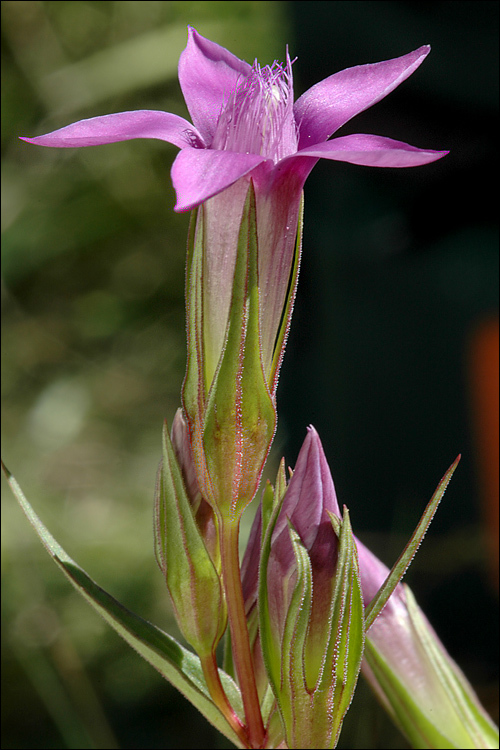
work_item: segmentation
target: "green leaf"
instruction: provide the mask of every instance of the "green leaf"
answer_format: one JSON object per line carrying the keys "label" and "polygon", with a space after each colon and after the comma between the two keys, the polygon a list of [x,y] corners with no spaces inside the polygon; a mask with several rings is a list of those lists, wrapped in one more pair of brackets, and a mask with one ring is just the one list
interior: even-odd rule
{"label": "green leaf", "polygon": [[[238,747],[242,747],[239,738],[210,698],[201,667],[200,659],[159,628],[130,611],[97,584],[71,559],[46,528],[38,517],[25,497],[17,482],[7,469],[3,467],[10,486],[22,509],[54,561],[75,588],[110,625],[113,629],[164,677],[186,697],[217,729]],[[232,679],[219,669],[222,684],[230,702],[239,716],[244,716],[240,691]]]}
{"label": "green leaf", "polygon": [[408,543],[394,565],[385,581],[365,611],[365,627],[367,631],[383,608],[407,570],[429,526],[451,478],[460,460],[460,454],[444,475],[424,512],[418,525]]}

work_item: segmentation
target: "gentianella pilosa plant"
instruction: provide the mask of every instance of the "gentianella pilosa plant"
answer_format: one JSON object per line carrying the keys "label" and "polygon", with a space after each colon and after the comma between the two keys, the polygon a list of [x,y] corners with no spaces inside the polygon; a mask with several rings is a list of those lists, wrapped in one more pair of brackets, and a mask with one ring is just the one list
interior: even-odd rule
{"label": "gentianella pilosa plant", "polygon": [[[390,571],[353,535],[347,507],[341,511],[318,433],[310,426],[294,470],[288,477],[282,460],[274,485],[266,483],[241,567],[237,553],[241,514],[257,493],[277,424],[276,389],[294,303],[300,263],[303,186],[318,158],[376,167],[411,167],[434,162],[448,152],[421,149],[384,137],[359,133],[330,139],[342,125],[386,96],[417,69],[431,49],[426,45],[402,57],[341,71],[316,84],[294,102],[291,59],[263,67],[246,63],[189,27],[187,45],[179,60],[179,81],[192,121],[163,111],[131,111],[82,120],[48,134],[23,140],[36,145],[61,148],[88,147],[137,138],[156,138],[181,148],[171,168],[179,212],[192,210],[186,264],[187,366],[179,408],[170,430],[164,425],[162,458],[158,472],[154,505],[156,554],[180,629],[190,649],[128,610],[95,583],[62,549],[32,510],[15,479],[7,472],[14,493],[56,563],[76,588],[116,631],[194,704],[215,727],[239,748],[335,748],[361,670],[395,723],[415,748],[497,748],[499,735],[461,671],[447,653],[402,578],[428,526],[459,459],[446,472],[403,553]],[[216,648],[226,634],[225,664],[217,665]]]}

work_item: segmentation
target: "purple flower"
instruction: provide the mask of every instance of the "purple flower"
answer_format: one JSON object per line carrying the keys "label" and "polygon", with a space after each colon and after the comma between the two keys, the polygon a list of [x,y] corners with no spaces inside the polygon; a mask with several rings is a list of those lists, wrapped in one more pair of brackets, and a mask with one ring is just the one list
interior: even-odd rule
{"label": "purple flower", "polygon": [[[366,634],[362,672],[388,713],[415,747],[493,748],[498,746],[498,733],[466,678],[447,652],[407,586],[400,583]],[[331,474],[317,431],[310,427],[300,452],[273,532],[267,574],[270,619],[278,633],[282,634],[297,574],[297,567],[288,530],[288,519],[299,535],[310,556],[313,579],[313,603],[310,622],[310,633],[317,632],[321,643],[321,624],[333,584],[338,548],[337,538],[332,529],[327,511],[340,518],[340,512]],[[251,622],[256,609],[262,520],[260,507],[250,535],[242,566],[242,576],[247,615]],[[361,542],[355,538],[363,600],[366,609],[388,576],[390,570]],[[262,672],[259,638],[254,643],[254,657],[258,675]]]}
{"label": "purple flower", "polygon": [[[280,498],[285,486],[284,474],[278,479],[273,505],[279,508],[276,520],[270,520],[264,540],[260,545],[261,514],[257,516],[243,564],[243,590],[247,597],[247,613],[250,634],[254,630],[255,608],[251,603],[252,591],[256,592],[255,567],[259,566],[259,633],[253,645],[254,665],[261,693],[264,685],[262,659],[279,708],[288,747],[318,748],[335,747],[345,714],[350,704],[360,670],[364,641],[364,614],[356,547],[345,508],[342,523],[329,468],[316,431],[311,426],[299,454],[294,472],[280,505]],[[267,497],[264,503],[264,515],[268,515]]]}
{"label": "purple flower", "polygon": [[[292,524],[307,550],[311,563],[313,582],[313,597],[310,632],[319,642],[324,641],[324,630],[328,628],[326,620],[335,583],[334,579],[337,563],[338,540],[331,523],[328,512],[342,518],[330,470],[317,432],[311,425],[299,453],[293,475],[287,487],[283,503],[271,539],[271,548],[267,570],[269,613],[273,629],[281,639],[297,575],[296,561],[290,536],[288,522]],[[259,507],[251,531],[242,564],[242,583],[246,606],[247,617],[251,617],[257,604],[257,596],[262,527],[261,507]]]}
{"label": "purple flower", "polygon": [[320,157],[370,166],[403,167],[426,164],[446,155],[446,151],[422,150],[394,140],[373,135],[355,134],[329,141],[330,136],[353,117],[382,99],[413,73],[430,51],[429,45],[401,57],[378,63],[358,66],[336,73],[312,87],[294,103],[291,61],[262,68],[256,62],[251,66],[189,27],[189,40],[179,62],[179,82],[194,124],[179,116],[161,111],[139,110],[102,116],[80,121],[45,135],[22,140],[39,145],[53,147],[86,147],[139,138],[153,138],[170,142],[182,149],[171,170],[177,197],[176,212],[189,210],[212,197],[264,164],[266,177],[276,179],[278,172],[300,172],[303,180]]}
{"label": "purple flower", "polygon": [[417,69],[431,48],[426,45],[400,58],[347,69],[331,76],[313,86],[293,103],[292,64],[287,54],[286,64],[274,63],[270,66],[250,65],[189,27],[188,43],[179,60],[179,81],[193,124],[178,115],[161,111],[139,110],[85,119],[40,137],[22,139],[33,144],[54,147],[84,147],[140,138],[152,138],[171,142],[181,149],[172,166],[172,178],[177,197],[175,211],[186,211],[205,203],[208,209],[205,219],[206,244],[209,249],[205,270],[205,357],[210,383],[223,347],[231,295],[237,238],[249,179],[253,180],[256,194],[259,247],[259,283],[261,303],[261,345],[263,366],[274,395],[282,350],[276,356],[275,347],[290,280],[301,194],[305,180],[320,157],[368,166],[401,167],[422,165],[443,157],[447,151],[423,150],[389,138],[358,133],[327,140],[350,119],[382,99]]}
{"label": "purple flower", "polygon": [[330,624],[326,621],[332,594],[337,563],[337,538],[328,515],[328,511],[340,518],[341,516],[330,471],[316,430],[310,427],[298,457],[294,472],[287,489],[281,510],[272,535],[270,557],[267,572],[268,577],[270,616],[277,631],[282,634],[286,615],[293,590],[296,571],[296,563],[289,532],[288,520],[292,523],[307,550],[311,563],[313,579],[313,598],[310,633],[316,635],[320,642],[325,640],[319,633]]}

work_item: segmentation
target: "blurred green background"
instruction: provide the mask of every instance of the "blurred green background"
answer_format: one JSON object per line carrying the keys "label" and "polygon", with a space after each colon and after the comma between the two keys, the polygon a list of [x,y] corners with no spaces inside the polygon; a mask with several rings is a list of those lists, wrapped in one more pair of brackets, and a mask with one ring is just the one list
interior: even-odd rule
{"label": "blurred green background", "polygon": [[[498,694],[497,583],[494,552],[487,535],[494,521],[486,504],[493,499],[482,448],[492,444],[476,405],[491,365],[478,369],[477,332],[498,320],[497,197],[498,6],[497,2],[152,2],[2,2],[2,290],[3,458],[48,527],[86,571],[128,607],[176,635],[165,589],[152,552],[152,497],[163,418],[172,419],[178,404],[185,363],[183,288],[187,215],[176,215],[169,171],[177,149],[159,141],[135,141],[81,150],[35,149],[16,137],[44,133],[83,117],[133,109],[161,109],[187,116],[177,80],[177,60],[186,42],[187,23],[247,61],[283,59],[287,42],[293,59],[296,96],[337,69],[395,57],[429,42],[434,50],[418,71],[391,96],[344,127],[342,133],[371,132],[430,148],[452,150],[444,160],[415,170],[374,170],[331,162],[319,163],[307,182],[303,261],[298,298],[279,390],[280,424],[274,452],[293,464],[309,422],[319,429],[341,500],[349,506],[355,531],[389,564],[394,560],[446,468],[460,451],[463,459],[408,579],[426,613],[496,719]],[[4,486],[2,506],[2,686],[3,748],[213,748],[229,746],[201,716],[108,628],[62,578]],[[338,746],[386,748],[405,745],[361,682]]]}

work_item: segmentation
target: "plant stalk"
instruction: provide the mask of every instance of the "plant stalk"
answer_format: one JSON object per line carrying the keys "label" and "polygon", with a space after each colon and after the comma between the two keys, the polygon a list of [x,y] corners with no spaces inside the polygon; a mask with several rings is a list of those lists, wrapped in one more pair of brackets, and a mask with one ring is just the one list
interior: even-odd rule
{"label": "plant stalk", "polygon": [[228,699],[221,682],[215,654],[215,652],[200,658],[204,676],[211,696],[215,704],[219,709],[240,739],[243,747],[249,747],[247,732],[243,724],[231,705]]}
{"label": "plant stalk", "polygon": [[251,652],[243,598],[240,573],[238,540],[239,536],[239,518],[234,521],[220,518],[220,541],[222,572],[225,591],[232,645],[233,657],[242,697],[249,740],[251,748],[262,748],[265,740],[265,731],[261,714]]}

